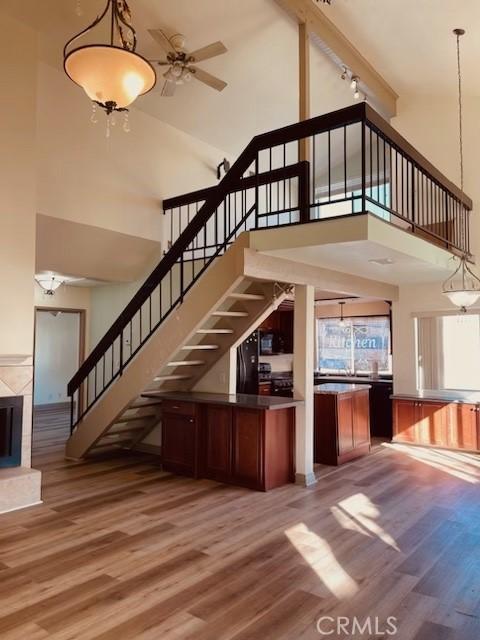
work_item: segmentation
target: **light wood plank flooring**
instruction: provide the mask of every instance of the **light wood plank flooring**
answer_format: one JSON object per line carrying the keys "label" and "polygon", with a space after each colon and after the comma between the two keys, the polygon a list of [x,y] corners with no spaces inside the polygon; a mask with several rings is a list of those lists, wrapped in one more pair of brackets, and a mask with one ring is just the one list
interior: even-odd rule
{"label": "light wood plank flooring", "polygon": [[66,442],[70,435],[70,411],[68,405],[63,408],[53,407],[46,405],[41,405],[33,408],[33,422],[32,449],[33,455],[39,454],[45,451],[53,452],[54,451],[62,452]]}
{"label": "light wood plank flooring", "polygon": [[[472,455],[397,446],[381,446],[375,453],[325,476],[313,488],[305,489],[292,485],[264,494],[205,481],[196,481],[163,473],[151,456],[127,453],[78,463],[64,461],[57,448],[43,448],[34,462],[44,473],[44,505],[0,516],[0,638],[4,640],[84,640],[307,640],[322,637],[315,628],[319,616],[356,616],[362,624],[366,617],[378,618],[380,631],[385,630],[388,616],[396,616],[399,640],[473,640],[480,637],[480,460]],[[374,627],[371,633],[347,635],[334,633],[329,638],[376,638]]]}

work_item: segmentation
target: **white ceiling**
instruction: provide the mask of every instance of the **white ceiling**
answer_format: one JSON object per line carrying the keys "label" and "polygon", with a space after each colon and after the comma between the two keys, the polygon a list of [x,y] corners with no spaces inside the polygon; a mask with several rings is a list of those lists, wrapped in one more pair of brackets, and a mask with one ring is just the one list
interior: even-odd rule
{"label": "white ceiling", "polygon": [[[130,4],[138,37],[138,52],[150,58],[159,58],[160,48],[146,31],[150,28],[165,28],[173,33],[180,31],[187,37],[187,49],[192,50],[221,39],[229,51],[217,58],[198,65],[228,82],[228,86],[221,94],[196,81],[179,87],[174,98],[164,98],[156,91],[142,97],[135,103],[138,108],[229,153],[238,154],[254,135],[297,121],[298,70],[296,26],[273,0],[131,0]],[[62,49],[66,40],[94,19],[105,0],[81,0],[83,15],[79,18],[75,12],[76,0],[6,0],[2,0],[2,9],[29,23],[47,37],[41,38],[41,56],[60,70],[63,66]],[[347,84],[340,80],[338,70],[317,50],[312,55],[312,116],[346,106],[353,102],[352,93]]]}
{"label": "white ceiling", "polygon": [[413,94],[440,95],[446,94],[456,95],[456,44],[452,29],[460,27],[468,31],[462,40],[462,62],[465,93],[480,96],[480,87],[478,81],[478,61],[480,57],[480,0],[332,0],[332,4],[324,9],[325,13],[375,67],[403,99]]}
{"label": "white ceiling", "polygon": [[[232,154],[240,153],[253,135],[297,120],[297,27],[273,0],[129,0],[139,38],[138,51],[148,57],[158,57],[158,47],[145,30],[160,27],[183,32],[190,50],[220,39],[229,48],[227,54],[200,64],[203,68],[227,81],[228,86],[221,94],[195,81],[179,88],[174,98],[163,98],[156,92],[140,98],[136,104],[139,108]],[[456,95],[455,41],[451,32],[454,27],[463,26],[468,30],[463,42],[463,71],[466,94],[480,94],[476,65],[480,55],[480,0],[332,0],[331,6],[321,6],[323,10],[404,99],[415,93]],[[80,0],[83,11],[81,18],[75,14],[76,0],[2,0],[2,9],[31,24],[46,36],[41,42],[43,58],[62,69],[62,48],[65,41],[91,21],[104,5],[104,0]],[[315,47],[312,53],[312,115],[327,112],[354,102],[347,82],[341,82],[337,69]]]}

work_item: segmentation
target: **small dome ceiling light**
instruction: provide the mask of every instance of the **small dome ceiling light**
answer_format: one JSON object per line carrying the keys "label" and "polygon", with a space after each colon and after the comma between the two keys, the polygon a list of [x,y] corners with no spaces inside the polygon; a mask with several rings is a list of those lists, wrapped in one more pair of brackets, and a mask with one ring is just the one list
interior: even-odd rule
{"label": "small dome ceiling light", "polygon": [[[157,81],[155,71],[150,63],[136,52],[137,39],[135,30],[131,23],[131,14],[126,0],[108,0],[104,10],[91,24],[67,42],[64,49],[64,69],[69,78],[82,87],[95,106],[101,107],[108,115],[117,111],[128,111],[128,107],[140,96],[151,90]],[[71,45],[106,19],[110,11],[110,42],[79,46],[72,49]]]}
{"label": "small dome ceiling light", "polygon": [[53,296],[58,288],[63,284],[63,280],[60,279],[52,275],[46,275],[44,276],[36,276],[36,281],[43,290],[45,295]]}
{"label": "small dome ceiling light", "polygon": [[[449,300],[463,312],[476,303],[480,297],[480,280],[473,272],[470,268],[467,262],[468,255],[465,251],[460,258],[460,263],[451,276],[443,283],[442,292]],[[459,148],[460,170],[461,192],[464,193],[464,174],[463,151],[463,121],[462,98],[461,66],[460,53],[460,37],[465,34],[465,30],[458,28],[453,31],[456,38],[457,64],[458,88],[459,122]],[[465,233],[462,225],[462,235]],[[462,246],[464,246],[463,237],[462,239]]]}

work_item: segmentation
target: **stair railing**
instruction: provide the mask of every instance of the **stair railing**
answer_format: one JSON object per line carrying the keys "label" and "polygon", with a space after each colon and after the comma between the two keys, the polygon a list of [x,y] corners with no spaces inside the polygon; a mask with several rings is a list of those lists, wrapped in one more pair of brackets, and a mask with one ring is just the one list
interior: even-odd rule
{"label": "stair railing", "polygon": [[[68,391],[71,398],[71,420],[72,430],[123,371],[133,357],[168,316],[211,263],[244,231],[310,222],[337,215],[354,215],[370,212],[452,250],[463,253],[469,250],[469,217],[472,201],[437,170],[367,104],[361,103],[257,136],[251,141],[217,186],[164,201],[164,211],[171,216],[170,235],[171,247],[69,382]],[[300,147],[308,150],[308,162],[300,158]]]}

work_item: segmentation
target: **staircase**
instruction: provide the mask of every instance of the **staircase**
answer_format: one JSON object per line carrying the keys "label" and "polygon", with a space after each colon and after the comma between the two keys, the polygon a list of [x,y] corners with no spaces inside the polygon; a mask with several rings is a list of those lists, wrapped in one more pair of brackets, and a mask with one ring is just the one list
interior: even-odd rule
{"label": "staircase", "polygon": [[[161,419],[161,401],[149,396],[168,390],[191,390],[221,357],[232,347],[240,343],[286,296],[289,287],[270,282],[253,281],[243,276],[243,243],[239,239],[223,256],[219,257],[185,297],[182,304],[163,323],[150,339],[147,348],[141,349],[116,381],[85,415],[67,443],[66,457],[77,459],[92,453],[114,447],[131,448],[143,440]],[[142,397],[147,392],[149,399]]]}
{"label": "staircase", "polygon": [[[246,242],[244,232],[280,226],[315,223],[322,217],[322,207],[335,207],[335,216],[371,212],[398,226],[460,254],[469,254],[469,215],[473,202],[428,162],[365,102],[254,137],[218,185],[165,201],[163,210],[171,216],[170,249],[67,385],[71,403],[71,435],[66,447],[67,457],[78,458],[113,447],[132,448],[146,437],[161,419],[161,399],[154,396],[166,390],[192,390],[228,350],[238,345],[287,294],[288,273],[269,273],[270,281],[255,280],[245,266]],[[432,210],[427,198],[417,196],[420,188],[443,205]],[[300,147],[309,150],[309,161],[300,159]]]}

